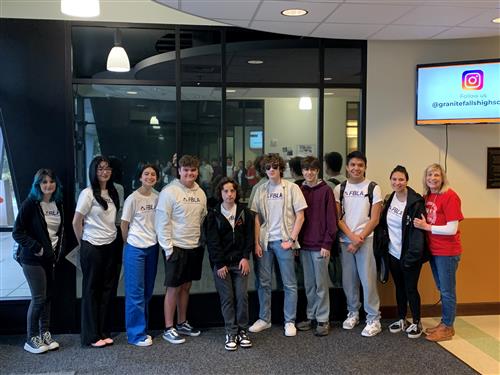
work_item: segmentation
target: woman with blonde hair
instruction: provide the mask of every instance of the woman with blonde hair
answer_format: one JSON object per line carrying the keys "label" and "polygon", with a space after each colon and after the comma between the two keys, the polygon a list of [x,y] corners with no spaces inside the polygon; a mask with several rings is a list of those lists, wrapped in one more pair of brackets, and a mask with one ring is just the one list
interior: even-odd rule
{"label": "woman with blonde hair", "polygon": [[423,180],[427,217],[414,218],[415,227],[427,231],[429,246],[432,256],[430,263],[434,279],[441,296],[442,312],[441,322],[435,327],[426,329],[427,335],[426,339],[430,341],[440,341],[451,340],[455,332],[453,326],[456,314],[456,274],[462,249],[458,224],[464,218],[461,209],[461,201],[457,193],[450,188],[445,171],[440,164],[432,164],[425,169]]}

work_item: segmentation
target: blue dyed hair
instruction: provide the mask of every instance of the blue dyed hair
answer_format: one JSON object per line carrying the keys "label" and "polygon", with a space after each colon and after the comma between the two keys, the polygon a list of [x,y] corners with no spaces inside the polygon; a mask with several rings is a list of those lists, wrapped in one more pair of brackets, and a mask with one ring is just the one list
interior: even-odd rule
{"label": "blue dyed hair", "polygon": [[41,190],[40,185],[46,176],[51,179],[56,182],[56,188],[55,192],[51,195],[50,201],[54,201],[58,203],[62,202],[62,186],[59,180],[54,171],[50,169],[42,168],[37,171],[34,177],[31,189],[29,195],[29,197],[35,200],[39,201],[43,201],[43,194]]}

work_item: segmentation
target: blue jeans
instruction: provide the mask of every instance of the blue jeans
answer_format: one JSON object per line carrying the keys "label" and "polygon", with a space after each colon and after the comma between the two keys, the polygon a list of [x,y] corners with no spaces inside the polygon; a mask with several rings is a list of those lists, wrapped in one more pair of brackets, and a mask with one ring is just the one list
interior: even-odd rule
{"label": "blue jeans", "polygon": [[456,314],[456,273],[460,259],[460,255],[456,256],[433,256],[430,261],[431,268],[436,285],[440,293],[442,308],[442,322],[449,327],[453,326]]}
{"label": "blue jeans", "polygon": [[128,342],[132,344],[136,344],[140,341],[145,340],[147,336],[148,304],[152,296],[156,277],[159,252],[158,244],[144,249],[135,247],[127,243],[124,249],[123,259],[125,283],[125,316]]}
{"label": "blue jeans", "polygon": [[328,322],[329,320],[330,307],[329,292],[329,274],[328,272],[329,258],[322,258],[319,251],[311,251],[302,248],[300,252],[300,257],[303,268],[304,280],[304,285],[307,298],[307,319],[319,322]]}
{"label": "blue jeans", "polygon": [[348,311],[356,314],[361,306],[360,297],[360,282],[363,289],[363,303],[367,321],[373,321],[380,320],[380,315],[379,308],[380,304],[377,286],[377,275],[375,258],[373,254],[373,237],[368,237],[359,249],[354,254],[347,252],[348,242],[341,242],[342,283],[344,291],[346,296]]}
{"label": "blue jeans", "polygon": [[258,258],[259,270],[258,274],[260,286],[258,292],[260,309],[259,312],[259,318],[267,322],[271,322],[271,297],[273,260],[275,256],[278,261],[281,277],[283,281],[284,295],[284,316],[285,322],[295,322],[297,302],[297,285],[295,271],[294,250],[283,250],[281,247],[281,241],[272,241],[268,243],[267,251],[263,251],[263,256]]}

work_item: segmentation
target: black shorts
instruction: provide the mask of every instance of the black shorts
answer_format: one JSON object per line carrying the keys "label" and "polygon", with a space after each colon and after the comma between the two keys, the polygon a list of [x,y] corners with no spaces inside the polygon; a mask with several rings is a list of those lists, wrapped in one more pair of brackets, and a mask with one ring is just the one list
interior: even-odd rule
{"label": "black shorts", "polygon": [[200,280],[202,271],[204,252],[204,247],[200,247],[192,249],[185,249],[174,246],[172,253],[168,260],[163,255],[165,267],[165,280],[164,285],[167,287],[177,287],[185,283],[196,280]]}

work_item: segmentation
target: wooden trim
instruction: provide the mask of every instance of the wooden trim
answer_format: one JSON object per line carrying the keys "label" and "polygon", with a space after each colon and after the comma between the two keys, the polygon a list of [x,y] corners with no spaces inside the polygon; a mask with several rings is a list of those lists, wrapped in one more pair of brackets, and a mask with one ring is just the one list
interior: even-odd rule
{"label": "wooden trim", "polygon": [[[460,316],[485,315],[500,315],[500,302],[489,302],[485,303],[466,303],[457,305],[457,315]],[[421,305],[421,317],[432,317],[441,316],[441,304],[436,304],[430,305]],[[397,306],[383,306],[380,308],[383,319],[393,318],[397,318]]]}

